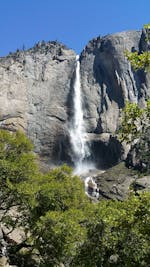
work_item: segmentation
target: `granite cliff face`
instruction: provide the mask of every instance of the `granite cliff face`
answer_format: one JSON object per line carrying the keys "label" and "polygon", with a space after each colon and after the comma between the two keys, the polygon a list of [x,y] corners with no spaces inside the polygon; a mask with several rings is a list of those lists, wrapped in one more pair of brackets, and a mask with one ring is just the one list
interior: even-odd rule
{"label": "granite cliff face", "polygon": [[81,55],[81,78],[85,110],[85,117],[88,131],[98,133],[114,133],[117,129],[120,110],[123,108],[126,100],[130,100],[132,102],[139,102],[144,106],[145,99],[150,93],[150,77],[143,71],[134,72],[125,56],[125,51],[141,51],[145,49],[145,35],[140,31],[128,31],[106,36],[106,37],[94,39],[86,46]]}
{"label": "granite cliff face", "polygon": [[[56,42],[42,42],[27,51],[18,51],[3,58],[0,58],[0,127],[8,129],[13,131],[17,128],[23,129],[34,144],[36,152],[42,156],[47,156],[50,161],[58,162],[59,160],[70,161],[69,129],[69,125],[73,112],[72,106],[73,90],[73,84],[75,68],[75,52]],[[80,58],[81,68],[81,87],[83,99],[84,118],[90,142],[92,143],[92,148],[96,153],[97,157],[102,157],[106,162],[107,158],[102,154],[109,155],[109,150],[117,163],[120,156],[121,146],[113,140],[111,136],[116,130],[118,126],[120,111],[124,105],[126,100],[139,103],[144,106],[146,96],[150,96],[150,77],[143,71],[134,72],[130,64],[125,57],[124,51],[127,49],[130,51],[143,51],[146,47],[144,32],[138,31],[132,31],[130,32],[124,32],[100,38],[94,39],[87,45],[81,54]],[[103,135],[98,143],[99,134]],[[101,152],[99,155],[98,151],[98,147]]]}
{"label": "granite cliff face", "polygon": [[43,42],[38,44],[28,51],[19,51],[14,54],[8,56],[0,59],[0,124],[1,128],[6,128],[14,131],[17,128],[25,130],[28,136],[33,142],[35,147],[35,151],[43,156],[47,156],[51,159],[58,160],[60,151],[61,141],[65,139],[67,130],[68,112],[68,98],[70,90],[72,76],[73,76],[75,61],[75,53],[64,46],[56,42],[45,43]]}

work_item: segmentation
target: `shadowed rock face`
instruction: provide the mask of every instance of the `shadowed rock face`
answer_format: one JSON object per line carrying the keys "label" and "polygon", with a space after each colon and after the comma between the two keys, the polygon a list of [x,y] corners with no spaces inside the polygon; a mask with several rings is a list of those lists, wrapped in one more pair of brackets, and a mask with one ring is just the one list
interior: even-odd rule
{"label": "shadowed rock face", "polygon": [[99,133],[108,132],[112,133],[116,131],[118,124],[118,120],[120,111],[124,106],[126,100],[130,100],[132,102],[140,102],[143,106],[146,96],[150,95],[150,78],[142,71],[134,72],[131,67],[125,56],[125,50],[132,51],[139,51],[144,49],[145,37],[143,33],[141,38],[141,31],[129,31],[106,36],[106,37],[94,39],[86,46],[81,55],[81,78],[84,100],[85,114],[85,118],[88,132],[92,132]]}
{"label": "shadowed rock face", "polygon": [[[131,148],[127,156],[126,161],[126,165],[129,169],[130,167],[134,168],[134,169],[144,173],[150,173],[150,126],[148,123],[147,126],[144,132],[137,141]],[[146,119],[145,121],[145,126],[146,124]],[[148,122],[149,124],[149,121]]]}
{"label": "shadowed rock face", "polygon": [[[70,120],[73,113],[72,104],[73,90],[72,92],[75,67],[75,52],[69,49],[65,46],[56,42],[42,42],[27,51],[19,51],[6,57],[0,59],[0,127],[8,129],[12,131],[18,128],[23,129],[34,144],[36,152],[42,156],[47,156],[49,160],[57,162],[61,160],[68,162],[70,161],[70,150],[68,129]],[[81,54],[80,58],[81,66],[81,87],[83,99],[84,117],[87,131],[89,135],[94,132],[97,136],[100,133],[114,133],[118,126],[120,111],[127,99],[133,102],[139,101],[143,106],[146,97],[150,94],[150,78],[142,71],[134,72],[131,67],[124,54],[125,50],[133,51],[135,50],[140,51],[146,49],[144,32],[135,31],[124,32],[100,38],[94,39],[87,45]],[[107,156],[111,154],[113,164],[120,159],[120,153],[116,156],[119,146],[115,139],[109,137],[110,143],[100,141],[99,146],[97,140],[91,136],[90,139],[92,144],[93,154],[96,153],[96,160],[99,165],[101,161],[97,158],[103,157],[97,148],[103,147]],[[115,152],[115,161],[113,158]],[[108,164],[111,165],[111,159]],[[117,151],[115,145],[117,143]]]}
{"label": "shadowed rock face", "polygon": [[96,167],[102,169],[104,169],[112,166],[119,162],[124,157],[123,155],[124,149],[123,147],[117,139],[117,138],[108,133],[103,133],[101,134],[87,134],[87,140],[91,149],[91,158],[92,162],[94,162]]}

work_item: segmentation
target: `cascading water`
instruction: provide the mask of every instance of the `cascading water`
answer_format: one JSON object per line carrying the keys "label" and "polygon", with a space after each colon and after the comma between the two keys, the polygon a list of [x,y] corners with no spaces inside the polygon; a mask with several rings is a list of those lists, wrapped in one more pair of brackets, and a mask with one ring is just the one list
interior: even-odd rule
{"label": "cascading water", "polygon": [[72,159],[74,163],[75,167],[75,173],[81,174],[80,173],[84,172],[84,170],[88,168],[86,162],[90,155],[90,150],[86,140],[86,135],[83,117],[82,100],[81,93],[80,74],[80,65],[79,56],[77,56],[76,59],[76,68],[74,85],[73,87],[74,91],[73,102],[74,114],[73,119],[71,124],[70,135],[71,143],[73,152]]}

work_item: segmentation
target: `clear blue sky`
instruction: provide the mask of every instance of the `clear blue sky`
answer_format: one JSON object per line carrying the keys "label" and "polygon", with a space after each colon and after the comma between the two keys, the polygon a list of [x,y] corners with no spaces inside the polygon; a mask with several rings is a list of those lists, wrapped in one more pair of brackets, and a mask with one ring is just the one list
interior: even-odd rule
{"label": "clear blue sky", "polygon": [[142,25],[150,22],[150,0],[0,0],[0,56],[7,55],[10,51],[13,52],[18,48],[22,48],[23,44],[27,48],[32,47],[37,42],[41,40],[49,41],[50,40],[57,40],[65,44],[79,53],[87,43],[91,39],[99,35],[103,36],[109,33],[113,33],[125,30],[141,29]]}

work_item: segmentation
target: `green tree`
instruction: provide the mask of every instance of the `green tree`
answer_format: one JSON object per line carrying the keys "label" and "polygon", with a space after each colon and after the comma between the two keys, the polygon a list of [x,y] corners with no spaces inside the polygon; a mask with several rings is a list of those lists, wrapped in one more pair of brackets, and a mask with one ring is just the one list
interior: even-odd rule
{"label": "green tree", "polygon": [[1,187],[0,192],[1,196],[0,203],[0,208],[6,210],[10,207],[19,203],[19,200],[17,196],[17,191],[16,186],[20,183],[29,179],[39,171],[35,162],[35,157],[32,151],[33,147],[29,140],[25,136],[24,134],[19,132],[11,133],[5,130],[1,130],[0,133],[0,179]]}
{"label": "green tree", "polygon": [[121,141],[125,141],[128,143],[130,143],[139,136],[142,130],[142,124],[141,126],[143,115],[144,110],[139,107],[136,103],[132,103],[126,102],[125,108],[123,110],[123,114],[121,122],[121,126],[119,132],[119,136]]}
{"label": "green tree", "polygon": [[[142,172],[148,172],[149,174],[150,168],[150,100],[147,100],[145,109],[141,109],[138,105],[139,104],[131,103],[127,102],[125,107],[123,110],[123,114],[120,128],[119,133],[120,140],[123,142],[124,141],[132,145],[126,161],[127,165],[127,166],[131,166],[141,171]],[[134,155],[134,160],[133,157],[133,153]]]}
{"label": "green tree", "polygon": [[[10,263],[19,265],[17,267],[54,267],[59,266],[62,262],[65,266],[80,267],[100,267],[118,266],[119,267],[148,266],[150,254],[150,242],[149,238],[150,224],[150,193],[144,193],[137,196],[132,196],[123,202],[115,201],[102,201],[99,203],[92,203],[90,199],[85,195],[83,182],[78,177],[73,175],[71,168],[65,165],[59,168],[54,169],[45,174],[40,173],[35,162],[35,158],[32,152],[32,146],[26,137],[20,133],[10,133],[6,131],[0,131],[0,144],[1,182],[2,186],[1,191],[1,200],[2,198],[1,208],[12,208],[13,205],[18,208],[19,214],[18,221],[13,222],[14,218],[5,217],[3,221],[7,227],[13,227],[22,226],[26,234],[26,238],[20,245],[14,244],[10,245],[8,252],[10,256]],[[27,250],[22,249],[27,247]]]}
{"label": "green tree", "polygon": [[[145,51],[143,51],[143,52],[139,54],[137,51],[133,52],[129,52],[127,49],[125,52],[125,54],[127,58],[131,63],[132,67],[136,70],[141,69],[145,69],[143,70],[149,71],[150,69],[150,52],[149,50]],[[150,41],[150,24],[145,24],[144,26],[145,34],[145,38],[148,45],[149,45]]]}
{"label": "green tree", "polygon": [[54,266],[62,262],[64,263],[70,260],[75,255],[78,248],[83,242],[85,237],[86,229],[82,223],[86,218],[84,212],[90,201],[85,194],[83,182],[76,176],[72,175],[72,169],[65,165],[63,166],[52,170],[48,173],[32,179],[32,182],[25,181],[18,186],[18,192],[22,199],[24,199],[24,221],[24,226],[29,231],[31,236],[33,247],[39,251],[41,258],[41,266]]}
{"label": "green tree", "polygon": [[150,225],[150,193],[144,193],[138,197],[133,195],[127,200],[123,202],[115,201],[103,201],[96,205],[96,210],[93,214],[92,220],[87,225],[87,238],[74,258],[72,266],[93,267],[100,267],[98,266],[107,267],[117,267],[149,266],[150,248],[150,241],[149,237]]}

